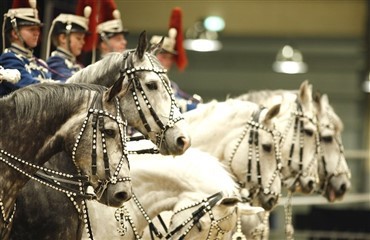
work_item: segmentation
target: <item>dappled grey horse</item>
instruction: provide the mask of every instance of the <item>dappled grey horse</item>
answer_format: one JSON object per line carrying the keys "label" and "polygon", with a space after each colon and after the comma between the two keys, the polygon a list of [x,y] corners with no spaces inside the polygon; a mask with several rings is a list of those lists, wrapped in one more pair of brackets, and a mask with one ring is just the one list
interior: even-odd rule
{"label": "dappled grey horse", "polygon": [[[20,208],[16,204],[16,197],[27,182],[31,179],[52,188],[56,192],[60,192],[71,197],[94,198],[105,204],[117,206],[131,198],[131,186],[128,163],[125,152],[125,142],[126,120],[122,113],[121,100],[118,96],[122,93],[122,87],[118,84],[108,89],[100,86],[48,84],[34,85],[20,89],[7,96],[0,99],[0,166],[1,170],[0,183],[1,187],[0,200],[1,207],[0,228],[1,239],[8,239],[13,223],[13,218]],[[68,162],[73,165],[72,171],[64,172],[57,171],[41,166],[55,154],[64,151],[69,157]],[[74,190],[44,179],[51,176],[54,180],[70,182],[77,186]],[[43,171],[42,175],[33,175],[38,171]]]}

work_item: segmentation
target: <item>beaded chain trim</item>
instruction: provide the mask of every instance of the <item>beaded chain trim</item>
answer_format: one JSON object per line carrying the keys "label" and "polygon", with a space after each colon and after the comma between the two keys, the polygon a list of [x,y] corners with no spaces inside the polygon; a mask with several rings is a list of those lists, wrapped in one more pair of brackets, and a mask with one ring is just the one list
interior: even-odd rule
{"label": "beaded chain trim", "polygon": [[[129,224],[132,230],[136,240],[140,240],[141,238],[140,234],[138,233],[137,228],[129,212],[125,206],[122,206],[116,210],[114,215],[116,220],[118,223],[117,231],[120,235],[121,236],[125,236],[128,230],[127,225],[126,227],[125,222],[126,220]],[[132,198],[142,215],[149,225],[149,226],[152,232],[153,230],[155,234],[160,240],[163,236],[157,229],[154,225],[149,216],[137,198],[135,194],[133,194]]]}

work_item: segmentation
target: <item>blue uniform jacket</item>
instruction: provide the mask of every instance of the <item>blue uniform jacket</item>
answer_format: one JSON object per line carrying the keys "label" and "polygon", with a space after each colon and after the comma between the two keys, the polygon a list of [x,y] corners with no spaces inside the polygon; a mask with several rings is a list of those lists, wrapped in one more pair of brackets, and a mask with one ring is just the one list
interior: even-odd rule
{"label": "blue uniform jacket", "polygon": [[75,73],[81,69],[82,69],[82,66],[76,62],[76,58],[70,53],[63,49],[59,48],[56,49],[58,50],[53,51],[47,61],[48,66],[51,70],[52,76],[53,79],[58,80],[64,82]]}
{"label": "blue uniform jacket", "polygon": [[192,96],[180,89],[178,85],[175,82],[171,81],[171,86],[173,90],[175,98],[176,101],[178,106],[181,111],[182,112],[186,112],[195,109],[200,102],[198,99],[196,99]]}
{"label": "blue uniform jacket", "polygon": [[15,44],[12,44],[10,48],[5,49],[4,52],[0,57],[0,65],[7,69],[16,69],[20,71],[21,77],[20,81],[14,84],[4,81],[0,84],[0,96],[4,96],[17,89],[33,84],[39,83],[45,80],[51,80],[51,75],[49,71],[45,62],[37,58],[33,55],[32,51]]}

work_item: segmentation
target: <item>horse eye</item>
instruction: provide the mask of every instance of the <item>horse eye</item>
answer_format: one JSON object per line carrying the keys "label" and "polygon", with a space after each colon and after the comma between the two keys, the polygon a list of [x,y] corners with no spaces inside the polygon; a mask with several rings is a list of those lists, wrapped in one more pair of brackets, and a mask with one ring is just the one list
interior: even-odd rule
{"label": "horse eye", "polygon": [[149,90],[157,90],[158,89],[157,84],[156,82],[149,82],[151,83],[147,83],[146,85]]}
{"label": "horse eye", "polygon": [[305,129],[304,131],[306,135],[311,136],[313,136],[313,131],[308,129]]}
{"label": "horse eye", "polygon": [[272,146],[271,144],[262,144],[262,146],[263,150],[267,152],[271,152]]}
{"label": "horse eye", "polygon": [[325,137],[321,137],[322,141],[326,143],[330,143],[333,142],[333,137],[331,136],[323,136]]}
{"label": "horse eye", "polygon": [[112,129],[105,129],[105,131],[104,132],[107,137],[109,137],[114,138],[115,136],[115,131]]}

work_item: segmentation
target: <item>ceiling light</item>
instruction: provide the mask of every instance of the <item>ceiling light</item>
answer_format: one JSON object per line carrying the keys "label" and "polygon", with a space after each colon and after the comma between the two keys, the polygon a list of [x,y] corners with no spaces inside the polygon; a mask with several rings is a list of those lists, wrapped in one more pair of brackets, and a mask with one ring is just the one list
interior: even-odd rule
{"label": "ceiling light", "polygon": [[225,24],[224,19],[218,16],[210,16],[204,19],[204,25],[207,30],[212,31],[218,32],[223,30],[225,28]]}
{"label": "ceiling light", "polygon": [[221,20],[216,17],[212,16],[196,22],[186,31],[186,39],[184,42],[184,47],[189,50],[204,52],[217,51],[222,49],[222,44],[218,39],[218,31],[221,31],[225,25],[222,19]]}
{"label": "ceiling light", "polygon": [[297,49],[295,49],[289,45],[285,45],[284,47],[280,49],[278,53],[277,52],[276,60],[273,64],[273,70],[276,72],[290,74],[306,73],[308,68],[306,63],[303,61],[303,57],[301,52]]}

